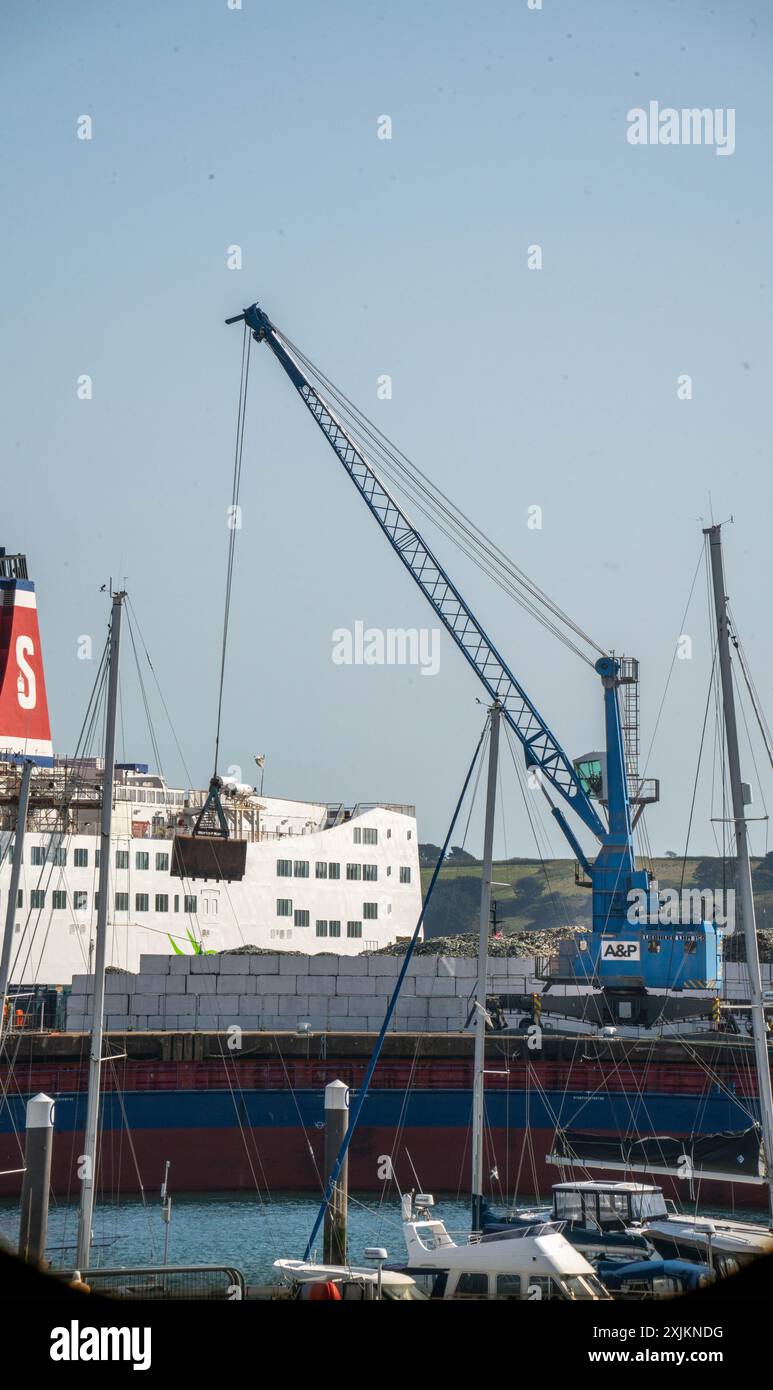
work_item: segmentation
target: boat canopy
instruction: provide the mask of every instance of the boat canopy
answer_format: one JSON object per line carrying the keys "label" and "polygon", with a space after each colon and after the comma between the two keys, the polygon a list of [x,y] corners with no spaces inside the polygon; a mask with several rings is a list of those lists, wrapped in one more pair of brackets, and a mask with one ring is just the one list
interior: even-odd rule
{"label": "boat canopy", "polygon": [[559,1167],[594,1167],[659,1174],[684,1178],[700,1178],[749,1183],[765,1182],[765,1169],[760,1125],[751,1125],[747,1130],[681,1138],[662,1136],[632,1138],[570,1130],[559,1131],[547,1161]]}

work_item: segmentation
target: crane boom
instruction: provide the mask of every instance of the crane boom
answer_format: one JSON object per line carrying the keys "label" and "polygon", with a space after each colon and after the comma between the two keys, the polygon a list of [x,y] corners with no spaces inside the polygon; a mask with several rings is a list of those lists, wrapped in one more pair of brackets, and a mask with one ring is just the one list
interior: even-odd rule
{"label": "crane boom", "polygon": [[442,566],[373,467],[316,387],[310,382],[267,316],[256,303],[228,323],[245,320],[256,340],[267,343],[349,475],[392,546],[492,698],[500,703],[503,717],[523,745],[528,766],[537,768],[600,842],[607,831],[576,773],[574,766]]}

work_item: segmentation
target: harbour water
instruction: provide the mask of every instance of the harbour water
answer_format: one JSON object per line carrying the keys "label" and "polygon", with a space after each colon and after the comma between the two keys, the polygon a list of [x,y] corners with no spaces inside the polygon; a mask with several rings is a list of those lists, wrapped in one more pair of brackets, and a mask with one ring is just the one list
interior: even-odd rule
{"label": "harbour water", "polygon": [[[245,1193],[185,1194],[173,1200],[168,1259],[170,1264],[204,1263],[234,1265],[241,1270],[249,1284],[274,1282],[276,1275],[271,1266],[276,1258],[302,1258],[319,1203],[307,1194],[285,1194],[267,1201]],[[138,1266],[162,1262],[165,1229],[157,1196],[121,1198],[120,1202],[99,1204],[95,1210],[94,1265],[103,1267]],[[404,1252],[398,1198],[384,1200],[371,1196],[350,1196],[349,1219],[350,1260],[357,1264],[367,1246],[384,1246],[391,1259],[399,1260]],[[50,1204],[48,1254],[53,1264],[72,1267],[78,1216],[77,1202],[60,1202]],[[437,1208],[451,1233],[469,1233],[469,1200],[437,1195]],[[14,1250],[18,1239],[19,1203],[7,1200],[0,1203],[0,1239],[8,1249]],[[743,1212],[743,1220],[766,1225],[763,1212]],[[704,1208],[703,1215],[730,1216],[729,1211]],[[317,1258],[322,1259],[322,1234],[317,1241]]]}
{"label": "harbour water", "polygon": [[[170,1264],[206,1263],[236,1265],[249,1283],[273,1282],[277,1275],[271,1266],[276,1258],[302,1258],[319,1202],[307,1194],[285,1194],[267,1201],[245,1193],[221,1194],[185,1194],[173,1200],[168,1260]],[[165,1230],[156,1193],[145,1198],[134,1196],[96,1206],[94,1228],[94,1264],[104,1267],[143,1265],[162,1262]],[[384,1246],[393,1260],[401,1258],[404,1248],[400,1223],[400,1199],[350,1196],[349,1219],[350,1259],[356,1263],[368,1245]],[[47,1255],[54,1263],[72,1267],[78,1219],[77,1202],[50,1203]],[[469,1202],[450,1197],[437,1200],[444,1219],[451,1231],[469,1232]],[[0,1205],[0,1237],[7,1248],[15,1249],[19,1224],[19,1202],[3,1201]],[[319,1233],[317,1255],[322,1259],[322,1237]]]}

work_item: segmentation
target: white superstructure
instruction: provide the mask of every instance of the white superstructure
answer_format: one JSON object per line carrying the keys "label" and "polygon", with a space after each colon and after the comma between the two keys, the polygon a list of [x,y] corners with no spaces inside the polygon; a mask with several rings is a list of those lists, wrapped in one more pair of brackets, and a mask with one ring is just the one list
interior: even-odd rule
{"label": "white superstructure", "polygon": [[[413,933],[420,912],[421,894],[415,808],[367,802],[351,808],[263,796],[250,787],[225,787],[224,804],[232,833],[247,841],[243,881],[182,880],[169,874],[174,831],[190,829],[206,793],[175,790],[141,764],[117,768],[111,876],[109,965],[136,972],[141,954],[217,951],[250,944],[274,950],[352,954],[384,946]],[[55,758],[53,767],[34,770],[16,915],[11,980],[14,985],[61,985],[90,969],[96,918],[101,760],[71,763]],[[0,764],[0,917],[5,918],[14,832],[18,768]]]}

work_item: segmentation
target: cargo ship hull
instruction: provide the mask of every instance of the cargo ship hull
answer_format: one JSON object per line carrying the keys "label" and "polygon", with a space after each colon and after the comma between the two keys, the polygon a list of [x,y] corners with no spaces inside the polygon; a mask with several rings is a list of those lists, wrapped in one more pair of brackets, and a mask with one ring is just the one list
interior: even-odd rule
{"label": "cargo ship hull", "polygon": [[[355,1089],[362,1081],[371,1039],[364,1036],[302,1038],[260,1035],[245,1040],[243,1056],[230,1055],[224,1035],[144,1035],[111,1036],[111,1051],[130,1053],[105,1070],[99,1186],[104,1193],[150,1191],[160,1184],[166,1161],[171,1161],[175,1191],[319,1191],[323,1176],[323,1094],[326,1083],[339,1078]],[[616,1136],[658,1134],[679,1137],[742,1130],[758,1115],[754,1084],[743,1047],[710,1048],[697,1063],[686,1064],[674,1046],[651,1044],[642,1049],[586,1044],[579,1056],[576,1039],[550,1045],[551,1055],[533,1060],[520,1038],[491,1041],[486,1090],[486,1161],[489,1192],[498,1199],[544,1194],[562,1175],[546,1161],[557,1127]],[[472,1079],[470,1040],[461,1036],[390,1036],[350,1152],[350,1187],[375,1192],[394,1176],[400,1186],[464,1192],[468,1183]],[[0,1117],[0,1169],[19,1168],[26,1098],[42,1090],[56,1101],[52,1188],[59,1196],[76,1195],[86,1097],[86,1039],[72,1036],[59,1040],[70,1056],[53,1058],[56,1040],[49,1035],[41,1052],[26,1038],[28,1057],[17,1058]],[[703,1205],[761,1206],[765,1199],[765,1186],[711,1183],[699,1194]],[[657,1178],[668,1194],[689,1201],[688,1185]],[[19,1177],[0,1177],[0,1194],[18,1193]]]}

